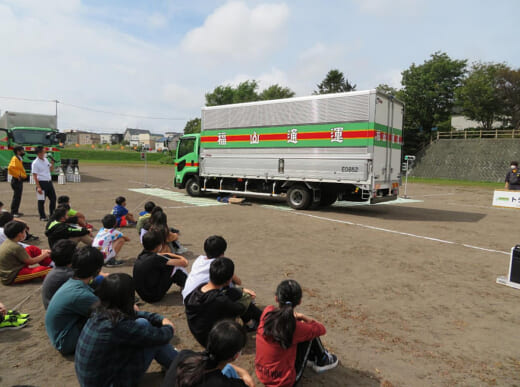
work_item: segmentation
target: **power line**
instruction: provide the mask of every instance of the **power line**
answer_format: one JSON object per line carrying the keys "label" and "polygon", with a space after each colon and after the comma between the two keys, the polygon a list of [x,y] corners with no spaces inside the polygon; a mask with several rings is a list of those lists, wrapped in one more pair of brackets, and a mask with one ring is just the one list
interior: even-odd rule
{"label": "power line", "polygon": [[161,120],[182,121],[186,121],[187,119],[186,118],[164,117],[156,117],[148,116],[134,115],[122,113],[107,111],[91,108],[72,104],[66,103],[60,101],[59,103],[63,105],[83,110],[91,111],[100,113],[109,114],[127,117],[138,118],[148,119]]}
{"label": "power line", "polygon": [[58,104],[58,103],[65,106],[72,107],[77,109],[95,112],[99,113],[115,115],[125,117],[137,118],[157,120],[178,121],[187,121],[189,118],[165,117],[157,117],[151,116],[135,115],[110,111],[102,110],[74,104],[67,103],[62,101],[54,100],[27,98],[14,97],[0,96],[0,99],[7,99],[23,101],[36,102],[46,102]]}
{"label": "power line", "polygon": [[6,99],[17,100],[35,102],[49,102],[56,103],[56,100],[39,99],[29,98],[12,97],[0,96],[0,99]]}

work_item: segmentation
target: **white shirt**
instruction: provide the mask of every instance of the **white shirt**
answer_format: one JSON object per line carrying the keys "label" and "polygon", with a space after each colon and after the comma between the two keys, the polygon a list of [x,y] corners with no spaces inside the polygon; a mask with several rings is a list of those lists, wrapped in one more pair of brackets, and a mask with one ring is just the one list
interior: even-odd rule
{"label": "white shirt", "polygon": [[38,182],[39,181],[51,181],[51,174],[50,170],[51,164],[47,159],[42,160],[38,156],[32,163],[31,173],[37,175]]}
{"label": "white shirt", "polygon": [[205,256],[200,255],[193,263],[191,269],[186,281],[182,294],[183,300],[194,290],[201,284],[209,282],[209,274],[211,262],[215,259],[209,259]]}

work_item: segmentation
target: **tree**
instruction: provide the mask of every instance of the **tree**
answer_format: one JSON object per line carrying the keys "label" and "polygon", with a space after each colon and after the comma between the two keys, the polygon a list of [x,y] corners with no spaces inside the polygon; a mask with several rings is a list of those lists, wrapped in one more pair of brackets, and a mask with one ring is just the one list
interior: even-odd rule
{"label": "tree", "polygon": [[205,93],[206,102],[206,106],[214,106],[230,104],[234,102],[234,94],[235,94],[234,90],[230,85],[224,86],[220,86],[222,85],[216,87],[212,93]]}
{"label": "tree", "polygon": [[498,93],[503,102],[503,111],[505,119],[505,124],[509,124],[516,130],[520,129],[520,68],[516,70],[510,68],[506,68],[499,71],[497,75],[497,83]]}
{"label": "tree", "polygon": [[479,122],[484,129],[488,130],[492,129],[493,123],[503,112],[503,101],[499,94],[498,83],[498,76],[499,72],[506,70],[507,66],[505,64],[483,63],[478,62],[473,64],[468,75],[462,82],[461,87],[456,90],[457,103],[462,107],[464,116],[472,120]]}
{"label": "tree", "polygon": [[258,84],[256,80],[250,80],[242,82],[234,89],[234,93],[233,102],[236,103],[258,101],[259,99],[258,93],[256,91],[258,87]]}
{"label": "tree", "polygon": [[184,129],[184,134],[199,133],[200,133],[201,129],[201,118],[194,118],[194,119],[187,121],[186,125]]}
{"label": "tree", "polygon": [[285,88],[277,84],[272,85],[259,94],[257,93],[258,83],[256,80],[248,80],[238,84],[236,88],[229,85],[225,86],[220,85],[215,88],[213,92],[205,94],[206,100],[206,106],[213,106],[224,105],[234,103],[239,103],[273,99],[288,98],[294,96],[294,92],[288,88]]}
{"label": "tree", "polygon": [[259,95],[259,99],[262,100],[270,100],[286,98],[290,98],[294,96],[295,94],[292,90],[286,87],[284,88],[277,84],[274,84],[269,87],[261,92]]}
{"label": "tree", "polygon": [[412,64],[409,69],[402,71],[402,82],[403,87],[400,98],[406,103],[405,130],[422,128],[425,139],[431,134],[431,128],[449,119],[454,103],[454,91],[461,84],[462,78],[465,73],[466,60],[452,60],[446,53],[436,52],[421,65]]}
{"label": "tree", "polygon": [[333,69],[328,72],[325,78],[321,83],[317,85],[318,90],[313,92],[313,94],[324,94],[342,92],[355,91],[356,85],[352,85],[345,77],[343,73],[336,69]]}
{"label": "tree", "polygon": [[386,84],[379,84],[376,88],[377,90],[386,94],[392,95],[396,97],[400,94],[401,90],[399,90]]}

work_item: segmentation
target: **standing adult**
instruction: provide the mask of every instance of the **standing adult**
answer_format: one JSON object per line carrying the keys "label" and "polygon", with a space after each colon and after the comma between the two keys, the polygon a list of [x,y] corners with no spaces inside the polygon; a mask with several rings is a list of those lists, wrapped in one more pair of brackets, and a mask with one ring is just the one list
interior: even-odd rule
{"label": "standing adult", "polygon": [[505,189],[512,190],[520,190],[520,172],[518,166],[518,162],[513,160],[510,164],[511,169],[507,172],[505,180]]}
{"label": "standing adult", "polygon": [[12,177],[11,182],[11,186],[13,190],[13,196],[11,204],[11,214],[15,217],[19,217],[24,214],[19,212],[20,205],[23,191],[23,182],[27,177],[25,169],[23,165],[23,157],[25,153],[23,146],[16,146],[13,150],[14,154],[8,166],[8,172]]}
{"label": "standing adult", "polygon": [[45,201],[45,197],[49,197],[49,215],[52,215],[56,207],[56,194],[53,186],[51,173],[54,169],[54,158],[49,162],[46,158],[45,150],[42,146],[38,146],[36,149],[37,158],[33,161],[31,172],[35,182],[38,195],[38,209],[41,221],[48,221],[48,217],[46,216],[44,207]]}

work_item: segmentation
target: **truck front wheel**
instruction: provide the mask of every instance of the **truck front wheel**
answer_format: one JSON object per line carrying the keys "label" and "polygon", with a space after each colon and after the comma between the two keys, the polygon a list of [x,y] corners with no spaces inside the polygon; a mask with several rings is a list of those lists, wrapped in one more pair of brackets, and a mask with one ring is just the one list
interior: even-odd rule
{"label": "truck front wheel", "polygon": [[290,188],[287,193],[287,202],[289,206],[295,209],[301,210],[306,209],[310,206],[311,202],[311,194],[310,190],[306,187],[301,185],[297,185]]}
{"label": "truck front wheel", "polygon": [[196,177],[190,177],[186,184],[186,190],[189,195],[192,196],[196,197],[201,196],[201,189],[199,181],[200,180]]}

